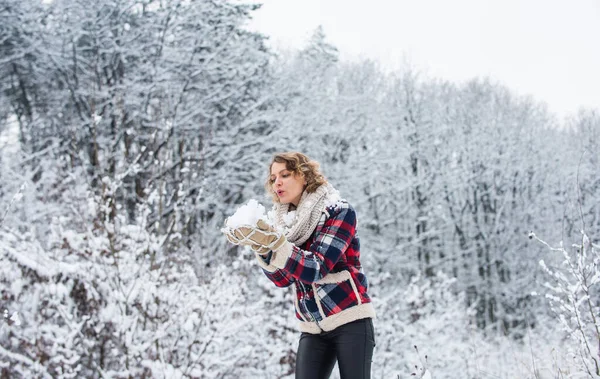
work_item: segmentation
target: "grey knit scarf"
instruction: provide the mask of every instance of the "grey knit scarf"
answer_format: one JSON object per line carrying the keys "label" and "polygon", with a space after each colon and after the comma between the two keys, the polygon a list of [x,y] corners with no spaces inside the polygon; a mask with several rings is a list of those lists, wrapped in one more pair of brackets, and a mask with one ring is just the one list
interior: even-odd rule
{"label": "grey knit scarf", "polygon": [[294,219],[291,226],[286,225],[284,218],[288,212],[290,204],[275,204],[273,208],[276,225],[284,230],[287,240],[297,246],[299,246],[308,240],[308,239],[314,231],[318,223],[322,213],[325,211],[326,207],[339,200],[339,193],[331,184],[327,183],[317,188],[316,192],[310,193],[304,191],[299,202]]}

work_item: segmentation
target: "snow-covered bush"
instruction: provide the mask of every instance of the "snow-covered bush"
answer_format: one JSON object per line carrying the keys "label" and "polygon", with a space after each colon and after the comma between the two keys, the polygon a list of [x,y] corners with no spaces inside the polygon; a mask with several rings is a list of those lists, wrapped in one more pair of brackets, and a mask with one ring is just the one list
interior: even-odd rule
{"label": "snow-covered bush", "polygon": [[[427,355],[427,368],[435,378],[449,378],[464,377],[465,357],[466,350],[472,333],[478,333],[472,326],[472,311],[465,311],[464,303],[464,294],[455,292],[455,280],[439,272],[433,277],[414,276],[401,294],[395,291],[384,293],[374,293],[373,301],[378,315],[375,321],[376,343],[373,366],[373,376],[383,378],[410,377],[412,373],[417,373],[415,365],[422,367],[421,361]],[[416,351],[415,346],[420,350],[421,359]]]}
{"label": "snow-covered bush", "polygon": [[[555,379],[558,372],[577,372],[577,368],[566,357],[569,346],[564,344],[564,333],[555,330],[551,320],[539,315],[536,326],[522,331],[523,336],[517,339],[508,337],[494,329],[482,330],[477,327],[473,309],[464,307],[464,293],[456,291],[456,280],[438,272],[435,277],[414,276],[399,296],[391,291],[387,294],[375,292],[374,302],[379,316],[375,319],[376,342],[373,364],[373,377],[388,378],[411,378],[430,375],[436,379],[464,378],[469,379]],[[386,281],[385,287],[391,288],[390,283]],[[376,280],[375,286],[383,285]]]}
{"label": "snow-covered bush", "polygon": [[[166,256],[162,254],[160,239],[135,226],[122,226],[113,242],[104,233],[79,233],[54,225],[51,249],[46,251],[28,234],[21,235],[12,230],[2,230],[0,250],[2,293],[1,308],[20,316],[21,325],[5,321],[0,336],[2,367],[5,372],[22,377],[73,378],[113,378],[252,377],[259,349],[238,344],[240,340],[253,339],[253,333],[263,333],[250,326],[261,316],[253,304],[244,302],[249,290],[240,272],[224,266],[217,268],[209,278],[202,278],[201,286],[186,256]],[[239,268],[247,261],[241,258],[233,263]]]}
{"label": "snow-covered bush", "polygon": [[561,327],[566,333],[566,340],[567,352],[573,363],[576,371],[571,373],[562,373],[566,377],[590,377],[594,378],[600,376],[600,293],[599,289],[600,277],[600,254],[598,246],[594,245],[586,233],[582,231],[581,238],[581,243],[573,245],[571,251],[561,244],[558,248],[554,248],[538,238],[533,233],[529,236],[547,245],[551,251],[562,255],[562,264],[554,268],[541,259],[540,264],[548,275],[549,281],[544,284],[548,291],[546,295]]}

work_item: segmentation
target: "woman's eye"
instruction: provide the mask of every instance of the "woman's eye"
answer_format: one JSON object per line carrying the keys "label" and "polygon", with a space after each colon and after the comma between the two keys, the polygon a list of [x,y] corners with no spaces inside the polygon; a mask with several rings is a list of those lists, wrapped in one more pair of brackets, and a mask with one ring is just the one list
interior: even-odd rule
{"label": "woman's eye", "polygon": [[290,174],[283,174],[282,177],[284,178],[289,177]]}

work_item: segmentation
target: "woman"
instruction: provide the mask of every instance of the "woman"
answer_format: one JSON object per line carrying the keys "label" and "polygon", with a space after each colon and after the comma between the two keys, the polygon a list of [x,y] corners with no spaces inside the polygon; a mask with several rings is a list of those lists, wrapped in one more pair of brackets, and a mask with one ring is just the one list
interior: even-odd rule
{"label": "woman", "polygon": [[266,184],[267,191],[273,195],[276,229],[260,221],[256,228],[240,228],[230,232],[228,237],[232,243],[250,246],[256,253],[258,262],[269,279],[280,287],[295,286],[295,308],[301,332],[296,361],[296,379],[324,379],[329,377],[337,360],[342,379],[370,379],[371,360],[375,344],[372,319],[376,316],[367,292],[368,284],[359,260],[359,240],[356,234],[356,218],[354,210],[326,180],[319,170],[319,164],[301,153],[291,152],[274,155],[269,167],[269,177]]}

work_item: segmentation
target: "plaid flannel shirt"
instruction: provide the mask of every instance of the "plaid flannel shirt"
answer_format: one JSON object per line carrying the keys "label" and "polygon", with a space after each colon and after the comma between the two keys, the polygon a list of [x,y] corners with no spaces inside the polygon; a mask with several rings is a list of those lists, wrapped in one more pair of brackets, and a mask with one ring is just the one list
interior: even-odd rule
{"label": "plaid flannel shirt", "polygon": [[[277,287],[286,287],[294,284],[296,295],[295,305],[297,318],[305,325],[306,331],[314,333],[333,328],[356,319],[375,316],[367,293],[368,283],[360,265],[360,245],[356,230],[356,217],[354,209],[346,202],[339,202],[335,205],[327,208],[310,238],[301,247],[293,246],[284,266],[277,268],[270,266],[270,270],[262,268],[265,274]],[[269,254],[264,260],[266,265],[270,265],[273,257],[278,252]]]}

